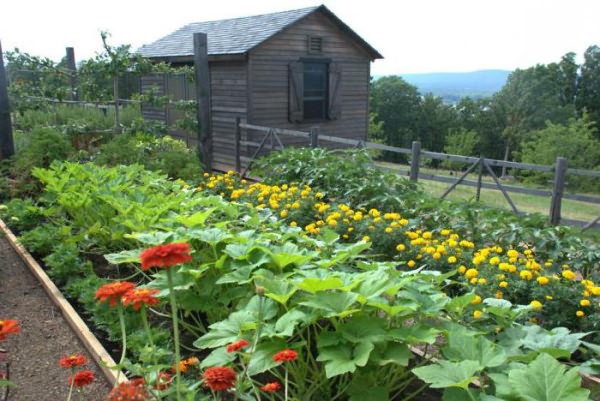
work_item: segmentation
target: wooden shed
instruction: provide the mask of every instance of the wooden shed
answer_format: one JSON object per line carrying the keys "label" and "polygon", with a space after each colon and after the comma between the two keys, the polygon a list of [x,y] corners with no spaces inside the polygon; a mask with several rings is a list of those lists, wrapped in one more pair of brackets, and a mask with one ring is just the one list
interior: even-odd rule
{"label": "wooden shed", "polygon": [[[193,65],[193,34],[199,32],[207,33],[210,85],[210,115],[214,166],[233,166],[233,144],[236,117],[249,124],[306,131],[315,126],[324,134],[366,141],[368,125],[368,107],[370,72],[370,62],[383,57],[328,9],[321,6],[247,17],[190,24],[138,50],[142,56],[157,61],[162,61],[175,65]],[[152,86],[176,99],[195,99],[194,87],[179,77],[153,75],[142,78],[142,90]],[[176,113],[172,110],[145,107],[144,117],[171,123]],[[294,144],[294,138],[282,138],[286,144]],[[190,146],[196,145],[193,138],[187,138]]]}

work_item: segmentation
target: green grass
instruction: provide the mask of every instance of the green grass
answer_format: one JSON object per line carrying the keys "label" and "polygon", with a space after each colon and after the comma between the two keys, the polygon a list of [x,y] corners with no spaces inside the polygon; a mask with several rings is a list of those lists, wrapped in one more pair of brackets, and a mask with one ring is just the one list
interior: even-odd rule
{"label": "green grass", "polygon": [[[600,204],[563,199],[561,213],[563,218],[584,221],[591,221],[600,215]],[[548,217],[551,197],[508,192],[508,194],[519,211],[530,213],[540,213]],[[500,191],[482,188],[480,201],[491,207],[501,208],[511,210],[510,206]],[[459,184],[447,197],[447,199],[456,200],[471,200],[476,198],[476,188]],[[452,184],[423,179],[418,180],[425,191],[435,196],[441,196]],[[447,170],[425,168],[421,167],[419,173],[450,177],[456,179],[462,174],[452,174]],[[513,181],[502,181],[502,183],[511,186],[551,190],[550,186],[546,187],[527,185]],[[409,166],[379,162],[377,163],[388,168],[404,171],[408,170]],[[486,183],[494,184],[493,178],[484,175],[481,180]],[[466,179],[472,181],[477,181],[477,173],[468,175]]]}

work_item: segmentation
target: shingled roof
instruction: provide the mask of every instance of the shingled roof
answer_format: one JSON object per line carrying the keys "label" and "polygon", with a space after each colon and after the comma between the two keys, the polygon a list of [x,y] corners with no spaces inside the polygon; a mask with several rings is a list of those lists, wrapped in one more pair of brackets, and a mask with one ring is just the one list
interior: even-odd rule
{"label": "shingled roof", "polygon": [[229,55],[240,55],[246,53],[263,42],[301,19],[314,12],[320,11],[330,18],[338,27],[353,37],[370,55],[373,59],[382,58],[380,54],[323,5],[313,7],[267,14],[230,19],[193,23],[186,25],[172,33],[150,44],[143,46],[136,51],[143,57],[164,59],[185,57],[193,55],[193,34],[200,32],[207,34],[208,56]]}

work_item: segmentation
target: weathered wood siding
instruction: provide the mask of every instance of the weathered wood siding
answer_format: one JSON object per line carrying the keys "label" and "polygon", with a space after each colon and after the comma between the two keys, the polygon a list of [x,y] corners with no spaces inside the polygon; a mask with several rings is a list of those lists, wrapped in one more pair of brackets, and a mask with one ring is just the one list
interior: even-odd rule
{"label": "weathered wood siding", "polygon": [[[250,94],[248,120],[251,124],[308,131],[312,127],[318,127],[321,133],[341,137],[366,140],[368,123],[368,103],[370,64],[370,58],[364,51],[326,17],[319,13],[313,13],[277,35],[271,38],[250,52],[249,58]],[[315,57],[328,58],[342,66],[342,105],[340,119],[314,122],[290,123],[288,119],[288,66],[301,58],[308,58],[307,39],[308,35],[323,37],[323,54]],[[285,137],[285,144],[303,143],[301,139]],[[331,145],[323,142],[324,146]]]}

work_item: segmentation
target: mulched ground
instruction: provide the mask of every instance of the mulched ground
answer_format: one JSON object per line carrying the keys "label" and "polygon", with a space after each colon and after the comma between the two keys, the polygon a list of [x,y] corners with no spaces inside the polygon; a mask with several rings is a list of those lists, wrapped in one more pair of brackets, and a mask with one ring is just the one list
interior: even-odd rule
{"label": "mulched ground", "polygon": [[69,387],[67,383],[69,372],[59,366],[58,359],[63,356],[78,353],[86,354],[88,361],[86,368],[95,372],[96,381],[85,389],[82,399],[79,394],[74,394],[73,400],[98,401],[106,399],[111,387],[84,347],[38,283],[0,232],[0,319],[14,319],[20,321],[22,332],[1,342],[0,347],[9,351],[11,379],[18,387],[10,390],[9,401],[66,401]]}

